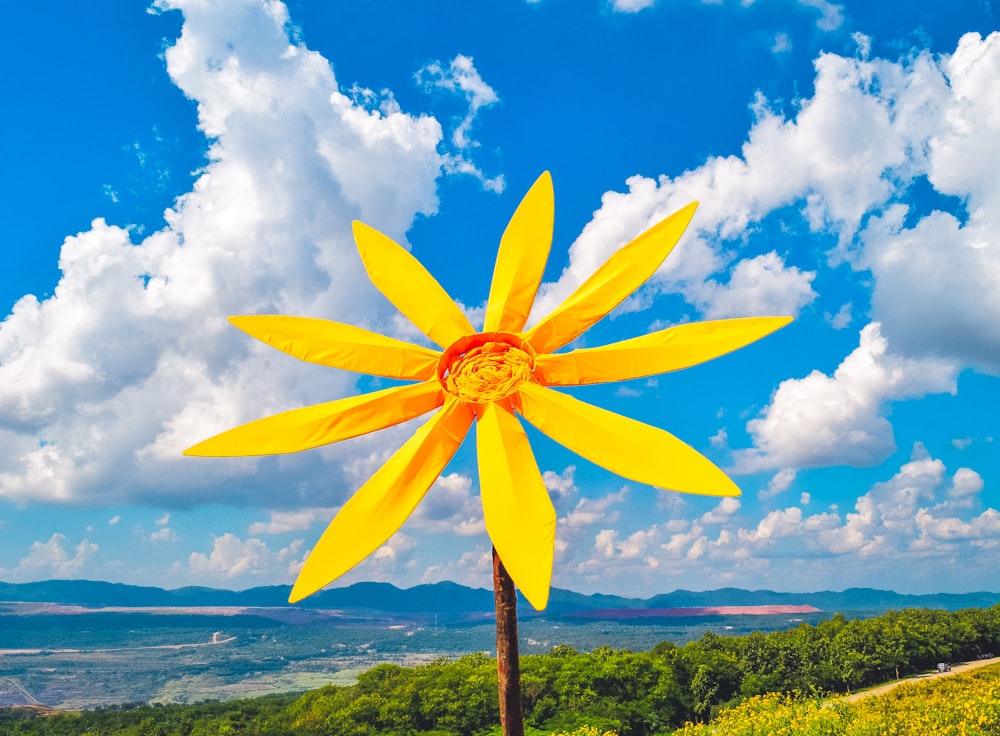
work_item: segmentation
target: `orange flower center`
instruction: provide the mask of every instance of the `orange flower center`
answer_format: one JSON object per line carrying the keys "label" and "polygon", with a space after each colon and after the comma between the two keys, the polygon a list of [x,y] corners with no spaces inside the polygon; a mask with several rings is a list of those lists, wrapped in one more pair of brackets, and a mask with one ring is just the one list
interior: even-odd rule
{"label": "orange flower center", "polygon": [[471,335],[459,339],[444,352],[438,364],[438,378],[446,391],[459,399],[475,403],[483,403],[502,400],[517,391],[520,386],[532,378],[534,370],[534,352],[529,345],[514,334],[499,332],[490,332]]}

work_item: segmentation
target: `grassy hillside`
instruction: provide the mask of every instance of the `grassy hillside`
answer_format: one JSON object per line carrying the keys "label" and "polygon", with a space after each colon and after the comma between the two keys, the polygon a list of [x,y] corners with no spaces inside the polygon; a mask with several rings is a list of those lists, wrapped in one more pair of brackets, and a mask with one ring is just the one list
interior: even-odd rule
{"label": "grassy hillside", "polygon": [[904,684],[888,693],[851,703],[843,699],[825,700],[821,698],[776,694],[758,696],[723,712],[709,725],[691,725],[674,732],[674,736],[871,736],[932,734],[936,736],[995,736],[1000,733],[1000,666],[995,665],[980,670],[937,680]]}

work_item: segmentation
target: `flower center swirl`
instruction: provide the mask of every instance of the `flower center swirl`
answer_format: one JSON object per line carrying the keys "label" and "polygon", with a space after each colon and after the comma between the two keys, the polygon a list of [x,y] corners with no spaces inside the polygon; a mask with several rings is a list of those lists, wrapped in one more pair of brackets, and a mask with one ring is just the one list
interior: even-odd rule
{"label": "flower center swirl", "polygon": [[532,379],[534,370],[534,352],[530,346],[514,334],[499,332],[486,332],[463,337],[454,343],[443,353],[438,365],[438,377],[444,389],[452,395],[467,402],[484,403],[502,400],[516,392],[522,384]]}

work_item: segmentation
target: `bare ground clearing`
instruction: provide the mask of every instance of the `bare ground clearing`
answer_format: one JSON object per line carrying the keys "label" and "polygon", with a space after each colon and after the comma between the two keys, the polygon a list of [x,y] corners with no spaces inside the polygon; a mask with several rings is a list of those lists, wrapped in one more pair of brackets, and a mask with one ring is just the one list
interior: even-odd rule
{"label": "bare ground clearing", "polygon": [[211,646],[225,644],[236,640],[235,636],[221,638],[222,632],[214,632],[211,640],[207,642],[201,642],[161,645],[130,647],[90,649],[86,650],[65,648],[53,649],[42,648],[22,649],[0,649],[0,656],[7,655],[27,655],[47,653],[54,654],[110,653],[118,652],[166,649],[173,650]]}

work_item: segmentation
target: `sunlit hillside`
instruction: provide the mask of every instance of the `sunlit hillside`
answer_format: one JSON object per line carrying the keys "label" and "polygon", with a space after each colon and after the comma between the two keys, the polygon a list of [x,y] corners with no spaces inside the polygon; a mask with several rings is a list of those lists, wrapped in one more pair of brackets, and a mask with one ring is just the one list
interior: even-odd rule
{"label": "sunlit hillside", "polygon": [[675,732],[675,736],[870,736],[933,734],[937,736],[957,735],[968,736],[995,736],[1000,733],[1000,666],[993,666],[946,678],[903,684],[887,693],[853,702],[838,698],[829,700],[817,697],[790,696],[775,693],[756,697],[722,713],[710,724],[690,725]]}

